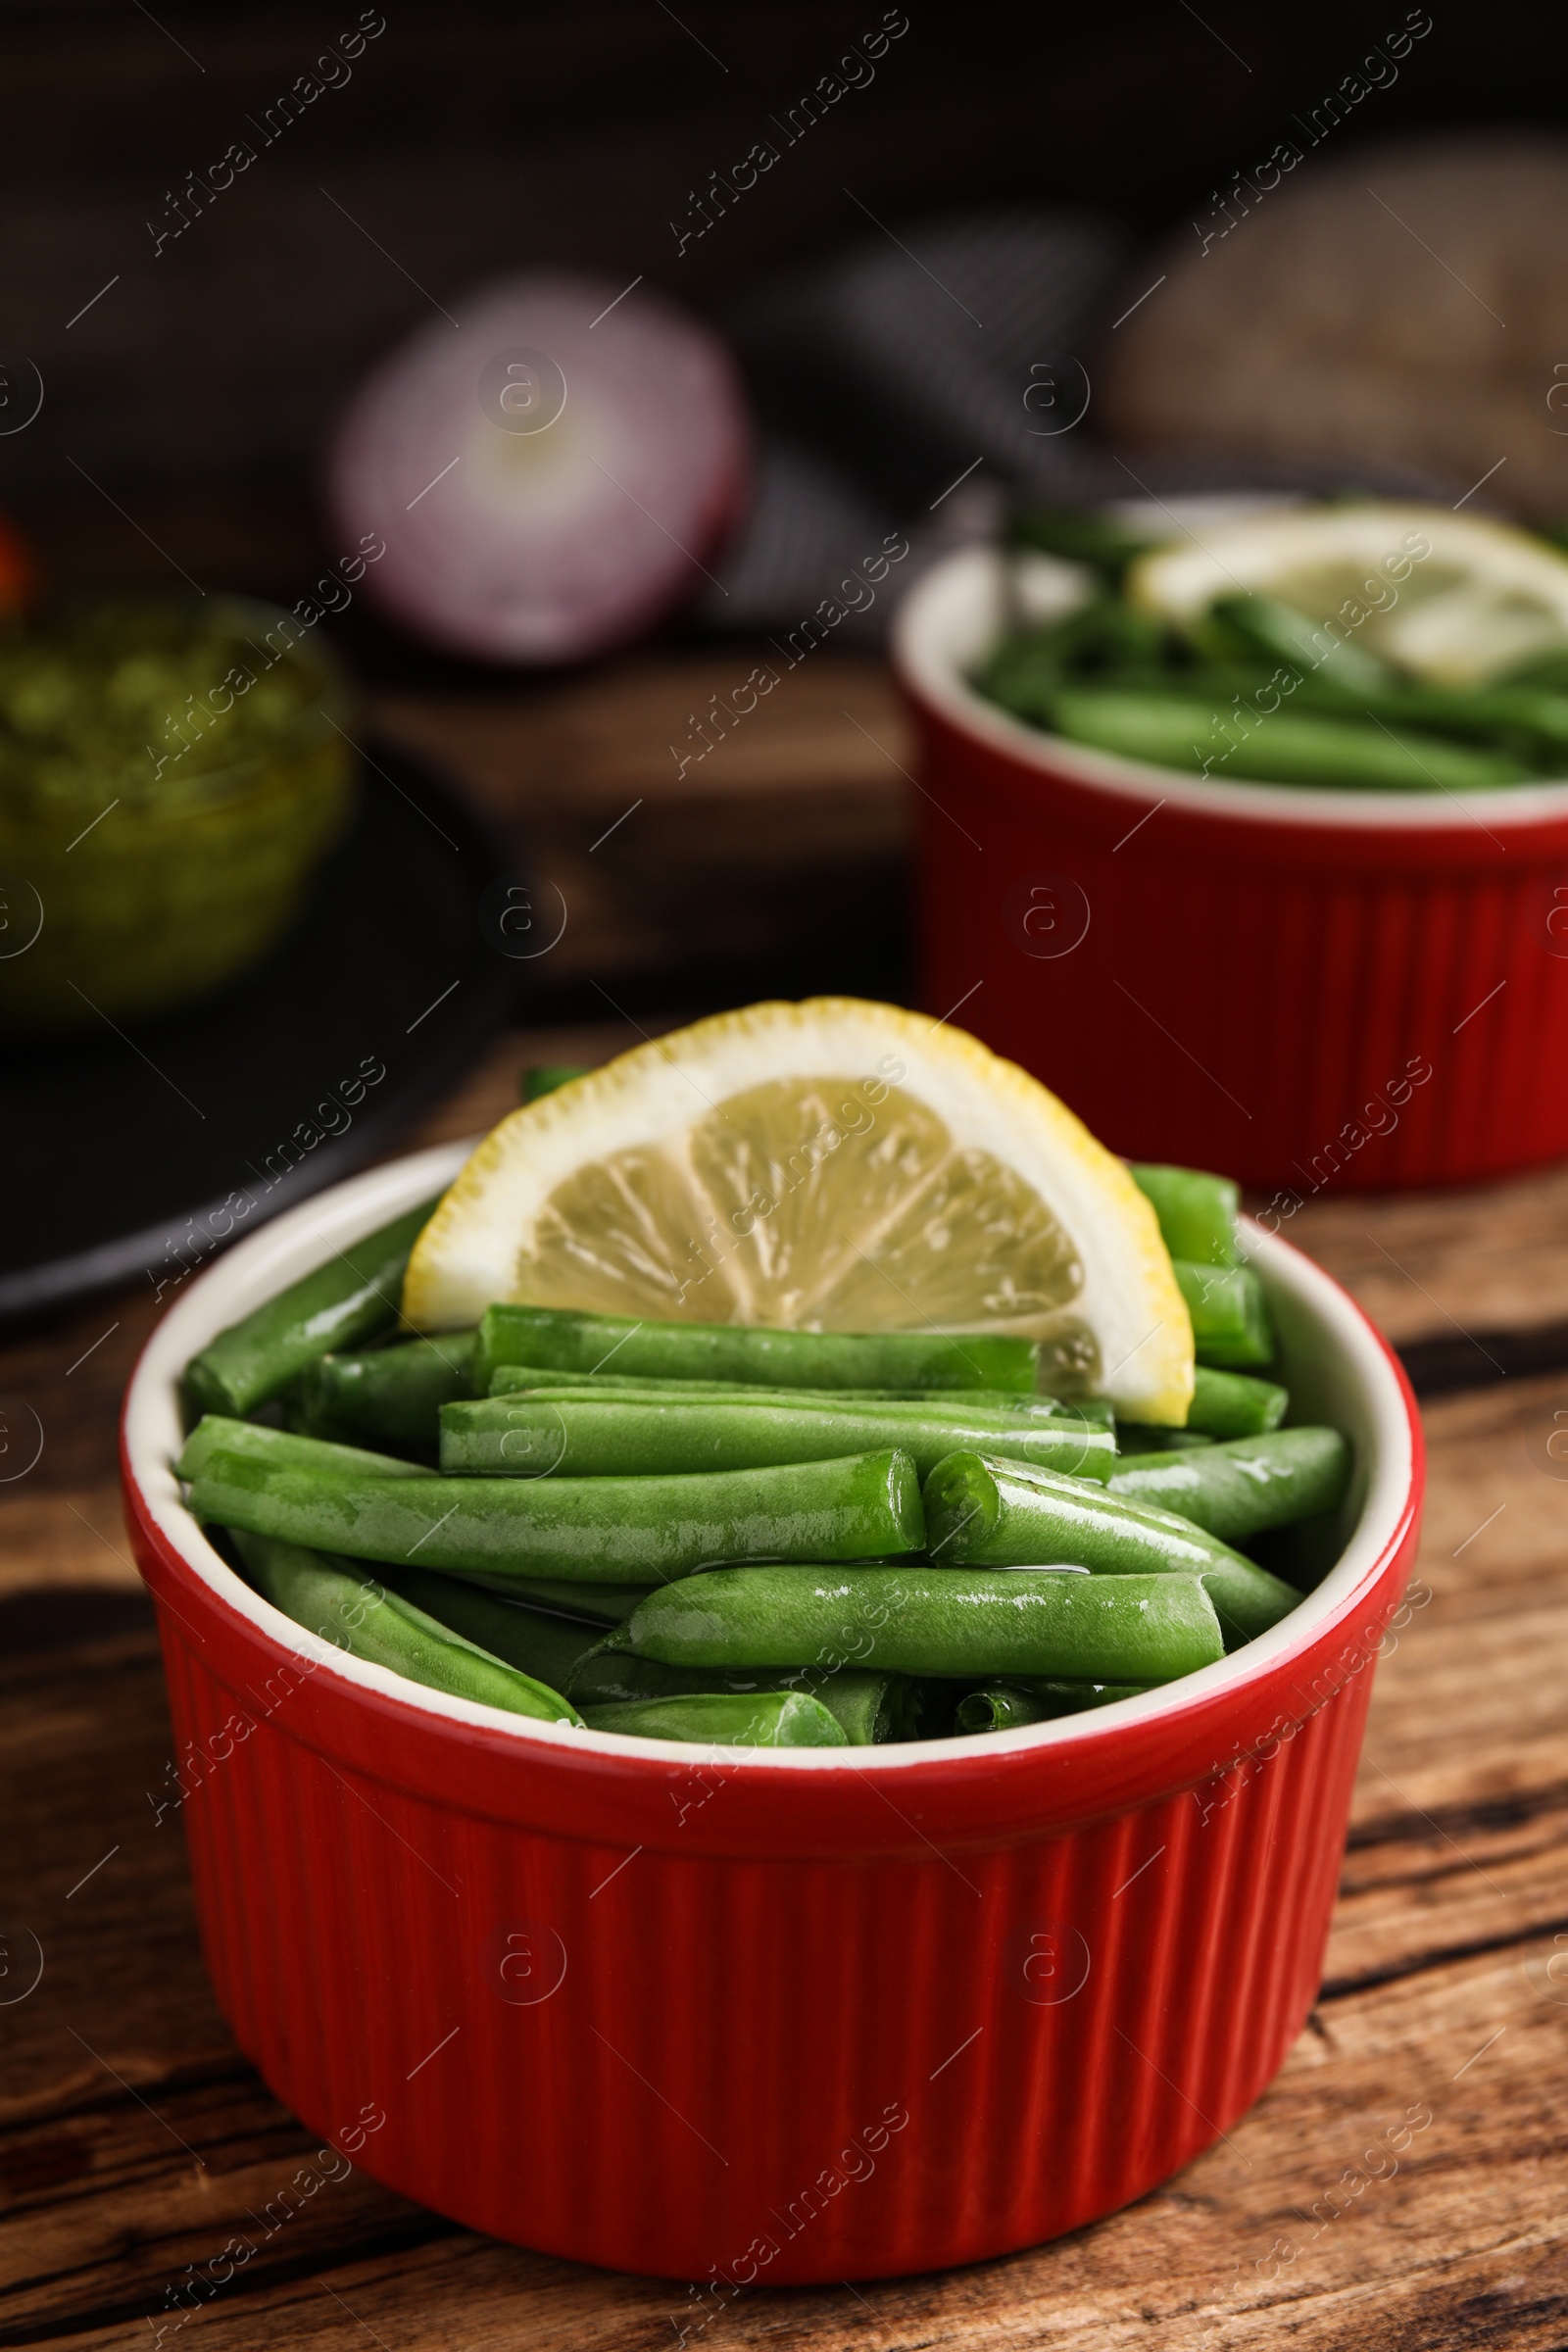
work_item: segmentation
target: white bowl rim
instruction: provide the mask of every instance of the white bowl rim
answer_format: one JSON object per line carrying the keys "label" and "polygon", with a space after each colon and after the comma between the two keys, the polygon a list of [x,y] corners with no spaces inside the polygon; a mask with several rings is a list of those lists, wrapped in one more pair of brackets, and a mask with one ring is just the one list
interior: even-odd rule
{"label": "white bowl rim", "polygon": [[1196,813],[1282,826],[1447,835],[1466,827],[1488,830],[1487,811],[1501,825],[1568,825],[1568,780],[1500,786],[1481,792],[1397,793],[1209,780],[1104,753],[1030,727],[973,691],[961,665],[993,627],[988,616],[998,598],[1004,557],[994,546],[972,546],[956,550],[928,568],[911,586],[898,608],[890,641],[894,665],[907,691],[988,746],[1048,773],[1066,771],[1074,781],[1140,804],[1158,800]]}
{"label": "white bowl rim", "polygon": [[1414,1472],[1414,1450],[1404,1390],[1384,1343],[1348,1294],[1299,1250],[1244,1219],[1246,1252],[1271,1285],[1295,1296],[1349,1358],[1375,1434],[1367,1494],[1357,1526],[1336,1566],[1284,1621],[1225,1659],[1154,1690],[1102,1709],[1011,1731],[866,1747],[738,1749],[588,1731],[518,1716],[428,1689],[316,1639],[255,1592],[223,1560],[185,1506],[172,1462],[180,1443],[179,1375],[192,1354],[214,1335],[289,1283],[449,1184],[478,1139],[438,1146],[358,1174],[318,1194],[238,1243],[198,1277],[153,1331],[130,1380],[123,1414],[124,1460],[144,1509],[164,1541],[223,1607],[309,1663],[423,1714],[519,1739],[562,1744],[630,1764],[710,1763],[720,1751],[726,1769],[880,1772],[948,1767],[1025,1748],[1100,1743],[1126,1727],[1198,1704],[1222,1685],[1236,1689],[1266,1676],[1354,1595],[1389,1553],[1406,1514]]}

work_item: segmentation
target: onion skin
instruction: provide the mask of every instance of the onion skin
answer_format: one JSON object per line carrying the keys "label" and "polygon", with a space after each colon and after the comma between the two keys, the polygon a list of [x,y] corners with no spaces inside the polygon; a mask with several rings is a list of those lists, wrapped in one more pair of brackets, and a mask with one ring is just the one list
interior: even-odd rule
{"label": "onion skin", "polygon": [[366,575],[365,590],[409,633],[459,656],[531,667],[576,662],[632,640],[702,585],[748,504],[753,440],[743,388],[726,347],[701,322],[658,295],[565,274],[536,273],[481,288],[457,304],[461,326],[437,318],[391,351],[353,396],[336,428],[327,459],[327,500],[336,528],[357,540],[379,533],[387,552]]}

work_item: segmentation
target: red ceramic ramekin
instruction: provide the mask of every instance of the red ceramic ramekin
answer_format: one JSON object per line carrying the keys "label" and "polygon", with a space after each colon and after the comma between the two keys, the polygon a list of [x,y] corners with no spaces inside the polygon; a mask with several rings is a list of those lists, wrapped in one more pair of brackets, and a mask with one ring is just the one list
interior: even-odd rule
{"label": "red ceramic ramekin", "polygon": [[1272,1298],[1298,1407],[1348,1432],[1357,1465],[1339,1562],[1290,1619],[1227,1662],[1103,1713],[1002,1735],[874,1749],[721,1752],[534,1724],[418,1688],[318,1643],[262,1600],[226,1567],[184,1508],[173,1473],[179,1367],[218,1329],[450,1179],[464,1154],[444,1149],[355,1178],[260,1231],[200,1278],[152,1336],[126,1397],[122,1463],[133,1543],[159,1610],[206,1962],[238,2040],[282,2101],[381,2181],[474,2228],[566,2257],[706,2284],[836,2280],[951,2266],[1045,2239],[1124,2205],[1208,2145],[1260,2093],[1302,2024],[1318,1982],[1375,1654],[1399,1601],[1417,1540],[1423,1451],[1412,1401],[1395,1361],[1348,1298],[1291,1248],[1250,1228],[1248,1246]]}
{"label": "red ceramic ramekin", "polygon": [[916,802],[923,999],[939,1014],[962,1003],[964,1025],[1048,1082],[1106,1144],[1133,1156],[1215,1167],[1288,1196],[1487,1178],[1568,1152],[1568,782],[1463,795],[1370,793],[1207,781],[1095,752],[1029,728],[972,692],[965,675],[1002,631],[1000,558],[978,548],[954,555],[919,581],[899,612],[895,663],[922,738]]}

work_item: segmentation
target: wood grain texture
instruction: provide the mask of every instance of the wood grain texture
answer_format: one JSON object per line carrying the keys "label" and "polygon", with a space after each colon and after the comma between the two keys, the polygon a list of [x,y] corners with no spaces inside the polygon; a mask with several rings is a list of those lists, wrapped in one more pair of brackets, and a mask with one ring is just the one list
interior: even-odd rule
{"label": "wood grain texture", "polygon": [[1495,1184],[1416,1194],[1328,1194],[1308,1202],[1280,1230],[1337,1276],[1396,1344],[1447,1338],[1474,1384],[1495,1375],[1496,1358],[1487,1352],[1490,1334],[1568,1323],[1568,1166],[1556,1163]]}
{"label": "wood grain texture", "polygon": [[[818,651],[792,670],[766,647],[626,660],[561,687],[443,700],[385,692],[373,704],[378,732],[455,775],[546,885],[560,889],[569,912],[565,933],[537,975],[551,989],[601,974],[612,989],[617,974],[763,957],[803,941],[838,941],[899,929],[905,905],[907,731],[883,663],[870,656]],[[750,713],[713,716],[715,699],[726,708],[760,662],[780,676]]]}

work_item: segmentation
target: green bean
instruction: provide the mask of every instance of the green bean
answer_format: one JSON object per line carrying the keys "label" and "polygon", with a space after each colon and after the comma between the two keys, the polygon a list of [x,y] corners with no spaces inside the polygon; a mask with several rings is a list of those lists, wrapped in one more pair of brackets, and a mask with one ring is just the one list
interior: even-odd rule
{"label": "green bean", "polygon": [[[414,1568],[387,1569],[383,1582],[426,1615],[512,1667],[569,1696],[572,1672],[594,1651],[603,1636],[599,1628],[525,1606],[459,1577]],[[639,1599],[647,1588],[638,1588]]]}
{"label": "green bean", "polygon": [[1163,1684],[1217,1660],[1224,1652],[1218,1621],[1200,1578],[1181,1574],[1104,1577],[1023,1570],[1008,1575],[906,1564],[875,1568],[755,1567],[718,1569],[650,1593],[612,1642],[670,1664],[702,1666],[853,1664],[947,1679],[1045,1676],[1070,1680]]}
{"label": "green bean", "polygon": [[622,1584],[508,1576],[492,1578],[482,1573],[470,1572],[460,1581],[487,1592],[497,1592],[531,1609],[580,1625],[586,1622],[595,1627],[597,1640],[605,1627],[617,1628],[632,1612],[657,1580]]}
{"label": "green bean", "polygon": [[1568,697],[1558,690],[1502,680],[1493,688],[1461,692],[1404,684],[1393,693],[1355,700],[1393,725],[1427,725],[1531,756],[1552,772],[1559,771],[1561,752],[1568,746]]}
{"label": "green bean", "polygon": [[1057,1711],[1047,1698],[1039,1697],[1022,1686],[994,1682],[964,1695],[956,1704],[955,1729],[959,1735],[980,1734],[1024,1727],[1054,1718]]}
{"label": "green bean", "polygon": [[398,1319],[403,1276],[416,1239],[438,1203],[432,1200],[355,1243],[215,1337],[186,1364],[184,1390],[192,1412],[215,1411],[242,1417],[278,1395],[315,1359],[334,1349],[352,1348],[393,1326]]}
{"label": "green bean", "polygon": [[1236,1236],[1238,1187],[1229,1179],[1184,1167],[1134,1163],[1128,1169],[1136,1184],[1153,1205],[1165,1245],[1170,1256],[1211,1266],[1233,1266],[1239,1262]]}
{"label": "green bean", "polygon": [[1077,1566],[1101,1575],[1193,1573],[1236,1560],[1238,1555],[1214,1536],[1173,1512],[1070,1478],[968,1451],[951,1454],[925,1481],[924,1495],[930,1559],[952,1567],[1012,1568]]}
{"label": "green bean", "polygon": [[1188,1428],[1177,1429],[1119,1420],[1116,1426],[1119,1453],[1117,1467],[1123,1457],[1170,1452],[1184,1452],[1211,1446],[1216,1441],[1205,1433]]}
{"label": "green bean", "polygon": [[729,1396],[741,1393],[741,1383],[712,1381],[676,1381],[652,1377],[640,1379],[617,1374],[614,1370],[590,1372],[530,1364],[500,1363],[488,1375],[487,1394],[492,1396],[542,1389],[569,1389],[596,1394],[662,1394],[673,1390]]}
{"label": "green bean", "polygon": [[990,1388],[958,1389],[846,1389],[800,1386],[769,1388],[751,1382],[620,1376],[613,1372],[582,1373],[530,1365],[501,1364],[489,1375],[489,1397],[520,1394],[572,1395],[676,1401],[723,1399],[850,1408],[859,1404],[923,1408],[951,1406],[1031,1420],[1083,1423],[1089,1427],[1110,1429],[1114,1422],[1113,1406],[1104,1398],[1060,1398],[1047,1395]]}
{"label": "green bean", "polygon": [[1220,715],[1228,704],[1242,703],[1258,710],[1257,696],[1280,693],[1276,670],[1254,662],[1212,662],[1180,665],[1132,662],[1103,669],[1093,675],[1062,676],[1062,688],[1085,686],[1102,692],[1113,690],[1123,696],[1152,696],[1161,701],[1181,703],[1192,718]]}
{"label": "green bean", "polygon": [[1040,1680],[1032,1682],[989,1682],[963,1697],[956,1708],[956,1725],[959,1733],[972,1734],[1015,1728],[1092,1710],[1126,1697],[1141,1695],[1147,1685],[1069,1684]]}
{"label": "green bean", "polygon": [[722,1745],[796,1747],[840,1747],[849,1743],[846,1733],[827,1706],[802,1690],[743,1696],[712,1692],[592,1706],[582,1716],[589,1729],[626,1736]]}
{"label": "green bean", "polygon": [[1202,730],[1202,710],[1177,694],[1075,685],[1054,695],[1051,709],[1056,729],[1069,739],[1153,764],[1206,773],[1223,759],[1225,774],[1241,781],[1311,784],[1373,790],[1486,790],[1528,780],[1533,768],[1513,757],[1458,745],[1430,732],[1404,727],[1397,736],[1372,722],[1280,710],[1260,716],[1245,740],[1221,751],[1212,731],[1237,714],[1220,709],[1211,712],[1209,745],[1196,740]]}
{"label": "green bean", "polygon": [[715,1377],[750,1385],[963,1389],[989,1386],[1031,1393],[1037,1384],[1038,1343],[999,1334],[951,1335],[906,1331],[856,1335],[632,1319],[515,1304],[494,1304],[484,1311],[474,1388],[483,1394],[498,1363],[554,1363],[570,1370],[602,1371],[613,1360],[619,1372],[667,1378]]}
{"label": "green bean", "polygon": [[847,1668],[819,1675],[808,1674],[802,1687],[810,1691],[837,1719],[850,1744],[878,1744],[914,1737],[920,1706],[918,1687],[906,1675],[882,1671],[861,1671]]}
{"label": "green bean", "polygon": [[191,1488],[190,1506],[198,1518],[365,1559],[443,1570],[619,1583],[679,1577],[719,1561],[854,1559],[919,1548],[924,1533],[917,1479],[907,1453],[892,1450],[807,1464],[672,1478],[508,1479],[391,1478],[281,1466],[220,1448],[202,1462]]}
{"label": "green bean", "polygon": [[876,1392],[850,1393],[869,1399],[880,1394],[891,1402],[921,1402],[933,1405],[956,1405],[1002,1412],[1010,1418],[1070,1420],[1094,1428],[1114,1429],[1114,1408],[1109,1398],[1089,1396],[1059,1397],[1042,1393],[1027,1395],[989,1390],[985,1391]]}
{"label": "green bean", "polygon": [[1349,1475],[1349,1450],[1340,1431],[1325,1427],[1300,1427],[1208,1446],[1193,1454],[1128,1456],[1115,1464],[1107,1493],[1175,1511],[1226,1542],[1237,1544],[1259,1532],[1337,1508],[1344,1498]]}
{"label": "green bean", "polygon": [[[489,1407],[525,1401],[530,1407],[618,1404],[621,1408],[714,1406],[776,1407],[795,1414],[806,1410],[849,1420],[872,1413],[891,1433],[885,1442],[908,1445],[936,1417],[963,1422],[977,1435],[996,1435],[1002,1452],[1031,1458],[1080,1452],[1083,1476],[1101,1477],[1100,1463],[1114,1461],[1114,1412],[1107,1398],[1067,1399],[989,1390],[942,1392],[837,1391],[811,1388],[768,1389],[747,1384],[657,1381],[613,1382],[602,1376],[580,1377],[559,1386],[547,1371],[520,1383],[507,1384],[508,1367],[500,1367],[492,1378],[488,1398],[465,1400]],[[504,1427],[503,1420],[473,1417],[467,1428]]]}
{"label": "green bean", "polygon": [[1301,671],[1302,686],[1315,696],[1331,697],[1344,708],[1486,739],[1523,735],[1537,738],[1544,747],[1560,749],[1568,744],[1568,696],[1548,685],[1512,677],[1480,689],[1424,688],[1373,657],[1315,626],[1307,616],[1271,599],[1249,596],[1218,601],[1212,610],[1222,626],[1251,651],[1290,661]]}
{"label": "green bean", "polygon": [[1239,641],[1245,651],[1292,663],[1304,679],[1316,673],[1333,683],[1338,692],[1361,701],[1380,690],[1397,692],[1400,682],[1397,672],[1364,649],[1338,638],[1297,609],[1273,599],[1252,593],[1219,599],[1210,610],[1222,632]]}
{"label": "green bean", "polygon": [[[612,1368],[591,1373],[548,1367],[500,1364],[489,1377],[489,1398],[524,1394],[662,1400],[790,1400],[845,1397],[864,1394],[880,1397],[885,1392],[854,1392],[793,1388],[773,1389],[747,1382],[624,1375]],[[991,1396],[994,1392],[971,1392]]]}
{"label": "green bean", "polygon": [[1289,1404],[1289,1392],[1278,1384],[1199,1364],[1195,1372],[1195,1389],[1188,1415],[1187,1429],[1222,1439],[1263,1434],[1279,1427]]}
{"label": "green bean", "polygon": [[1133,560],[1151,545],[1151,534],[1130,529],[1101,509],[1040,508],[1020,506],[1010,512],[1004,529],[1004,543],[1010,550],[1037,550],[1089,565],[1117,581]]}
{"label": "green bean", "polygon": [[771,1401],[851,1410],[860,1405],[874,1406],[877,1410],[919,1416],[938,1408],[948,1408],[997,1421],[999,1425],[1014,1429],[1021,1423],[1058,1428],[1065,1424],[1078,1430],[1114,1432],[1114,1408],[1107,1398],[1057,1397],[1043,1393],[1027,1394],[991,1389],[959,1390],[855,1390],[833,1391],[806,1389],[769,1391],[740,1389],[734,1393],[744,1400],[765,1397]]}
{"label": "green bean", "polygon": [[1299,1592],[1255,1564],[1239,1561],[1202,1572],[1200,1579],[1215,1609],[1228,1654],[1272,1627],[1293,1610],[1302,1597]]}
{"label": "green bean", "polygon": [[471,1381],[477,1332],[455,1332],[360,1353],[329,1353],[307,1367],[291,1393],[292,1425],[308,1435],[347,1442],[366,1440],[434,1452],[439,1440],[438,1410],[443,1403],[473,1396]]}
{"label": "green bean", "polygon": [[267,1462],[318,1470],[402,1479],[426,1475],[419,1464],[353,1446],[211,1413],[205,1415],[187,1439],[175,1465],[177,1475],[189,1484],[216,1450],[246,1455]]}
{"label": "green bean", "polygon": [[[1475,692],[1469,699],[1470,711],[1478,727],[1489,723],[1499,729],[1515,728],[1536,735],[1544,748],[1559,750],[1568,744],[1568,694],[1563,691],[1564,682],[1560,677],[1552,684],[1529,682],[1519,678],[1502,679],[1490,691]],[[1418,706],[1459,699],[1429,694],[1414,698]],[[1462,714],[1455,712],[1447,722],[1451,724],[1463,724]],[[1419,706],[1412,714],[1423,715]]]}
{"label": "green bean", "polygon": [[[798,1686],[804,1679],[803,1669],[729,1670],[670,1665],[636,1655],[623,1646],[622,1637],[596,1641],[577,1661],[565,1689],[575,1685],[574,1703],[584,1707],[715,1691],[730,1692]],[[649,1589],[644,1589],[639,1599],[649,1597]]]}
{"label": "green bean", "polygon": [[1173,1270],[1192,1318],[1196,1348],[1201,1364],[1226,1368],[1269,1363],[1275,1351],[1272,1324],[1261,1283],[1250,1267],[1242,1265],[1222,1269],[1173,1258]]}
{"label": "green bean", "polygon": [[446,1693],[521,1715],[581,1725],[582,1717],[559,1692],[491,1654],[365,1573],[352,1562],[243,1532],[235,1536],[238,1547],[255,1587],[287,1616],[347,1652]]}
{"label": "green bean", "polygon": [[812,1461],[898,1447],[909,1453],[922,1476],[950,1452],[969,1447],[1104,1482],[1116,1460],[1113,1433],[1054,1417],[1031,1419],[949,1408],[941,1412],[914,1406],[829,1405],[764,1400],[586,1397],[570,1391],[549,1396],[496,1397],[445,1405],[440,1414],[442,1473],[469,1476],[621,1476],[729,1470]]}
{"label": "green bean", "polygon": [[828,1673],[812,1668],[712,1669],[669,1665],[598,1644],[579,1661],[565,1688],[580,1708],[711,1691],[742,1693],[798,1688],[820,1700],[840,1724],[850,1744],[877,1744],[905,1736],[909,1709],[908,1678],[892,1673],[850,1670]]}
{"label": "green bean", "polygon": [[591,1072],[585,1065],[529,1065],[522,1070],[519,1081],[519,1093],[522,1103],[526,1105]]}

